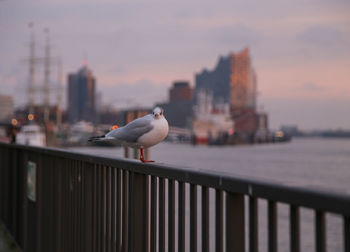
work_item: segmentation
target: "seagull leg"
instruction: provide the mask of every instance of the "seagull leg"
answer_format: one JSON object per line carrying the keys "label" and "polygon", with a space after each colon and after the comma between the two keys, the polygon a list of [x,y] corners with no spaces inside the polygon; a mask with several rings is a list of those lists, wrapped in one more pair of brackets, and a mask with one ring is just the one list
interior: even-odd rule
{"label": "seagull leg", "polygon": [[140,160],[143,162],[155,162],[152,160],[145,160],[144,157],[143,148],[140,148]]}

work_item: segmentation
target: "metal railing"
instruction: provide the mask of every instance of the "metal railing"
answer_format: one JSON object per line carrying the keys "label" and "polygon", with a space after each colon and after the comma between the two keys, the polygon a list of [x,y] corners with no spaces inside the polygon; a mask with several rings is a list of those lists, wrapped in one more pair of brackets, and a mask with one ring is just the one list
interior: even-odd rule
{"label": "metal railing", "polygon": [[[153,164],[145,164],[138,161],[116,159],[73,153],[62,150],[5,144],[0,143],[0,218],[19,245],[25,251],[170,251],[209,251],[210,247],[217,251],[258,251],[258,199],[264,199],[268,201],[267,213],[267,251],[277,251],[278,234],[278,203],[288,204],[290,210],[289,223],[290,251],[300,251],[300,207],[312,208],[315,215],[315,236],[316,251],[326,251],[326,213],[334,213],[342,216],[344,251],[350,252],[350,196],[341,195],[291,187],[252,180],[230,177],[213,173]],[[249,220],[246,226],[245,217]]]}

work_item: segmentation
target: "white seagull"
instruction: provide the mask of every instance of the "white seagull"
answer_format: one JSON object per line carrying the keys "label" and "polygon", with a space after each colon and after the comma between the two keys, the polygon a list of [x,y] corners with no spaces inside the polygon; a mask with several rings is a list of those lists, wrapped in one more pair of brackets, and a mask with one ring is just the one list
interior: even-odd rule
{"label": "white seagull", "polygon": [[114,142],[119,143],[125,146],[136,148],[140,149],[140,160],[143,162],[155,162],[153,161],[144,159],[143,149],[148,148],[157,144],[161,142],[167,136],[168,132],[168,123],[163,114],[163,109],[157,107],[153,109],[153,113],[140,118],[136,119],[124,126],[116,129],[112,130],[103,136],[99,136],[90,138],[89,141],[103,141]]}

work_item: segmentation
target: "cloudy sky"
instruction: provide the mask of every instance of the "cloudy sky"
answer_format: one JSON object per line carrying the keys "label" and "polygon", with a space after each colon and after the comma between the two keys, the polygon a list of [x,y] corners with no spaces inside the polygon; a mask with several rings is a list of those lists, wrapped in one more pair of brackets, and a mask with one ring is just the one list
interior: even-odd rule
{"label": "cloudy sky", "polygon": [[[0,0],[0,93],[14,95],[16,106],[26,103],[26,85],[28,78],[28,65],[24,62],[29,53],[29,36],[28,23],[33,21],[37,45],[36,53],[39,58],[44,54],[45,35],[43,31],[45,27],[49,27],[52,44],[52,55],[62,57],[64,74],[77,71],[85,57],[97,80],[98,90],[102,92],[103,103],[120,108],[129,105],[151,105],[155,102],[167,100],[167,90],[174,80],[188,80],[194,86],[194,74],[205,68],[213,69],[220,55],[241,51],[245,46],[249,46],[254,67],[258,75],[258,99],[259,109],[269,113],[271,127],[276,128],[284,124],[296,124],[303,129],[350,129],[350,2],[338,0],[283,1],[277,0],[260,1],[256,0],[222,1],[190,0],[164,1],[68,0],[36,1]],[[37,65],[36,82],[41,86],[43,66]],[[52,67],[52,80],[56,80],[56,68]]]}

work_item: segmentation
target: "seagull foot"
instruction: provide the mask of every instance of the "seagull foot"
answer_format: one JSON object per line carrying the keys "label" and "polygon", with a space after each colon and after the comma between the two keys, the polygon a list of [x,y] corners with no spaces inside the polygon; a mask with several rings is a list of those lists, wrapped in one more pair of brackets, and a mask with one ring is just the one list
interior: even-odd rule
{"label": "seagull foot", "polygon": [[140,161],[144,163],[152,162],[156,162],[155,161],[151,160],[145,160],[144,158],[140,158]]}
{"label": "seagull foot", "polygon": [[156,161],[150,160],[145,160],[143,150],[143,148],[140,148],[140,158],[141,162],[145,163],[150,162],[154,162]]}

